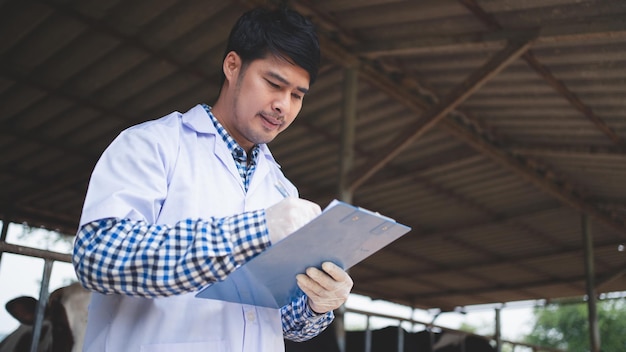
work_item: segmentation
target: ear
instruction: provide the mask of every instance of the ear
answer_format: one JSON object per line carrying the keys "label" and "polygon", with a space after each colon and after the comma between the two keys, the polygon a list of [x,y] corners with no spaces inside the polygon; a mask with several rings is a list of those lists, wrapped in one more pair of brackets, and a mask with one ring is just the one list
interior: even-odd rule
{"label": "ear", "polygon": [[235,51],[230,51],[224,59],[223,64],[223,69],[227,82],[234,82],[241,71],[242,62],[240,57]]}
{"label": "ear", "polygon": [[9,301],[5,306],[6,310],[16,319],[23,324],[28,325],[33,325],[35,318],[38,300],[32,297],[22,296]]}

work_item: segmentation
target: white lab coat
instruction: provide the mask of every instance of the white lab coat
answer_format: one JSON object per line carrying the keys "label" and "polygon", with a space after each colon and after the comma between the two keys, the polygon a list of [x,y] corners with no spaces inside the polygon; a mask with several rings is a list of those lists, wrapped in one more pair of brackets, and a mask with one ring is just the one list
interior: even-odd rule
{"label": "white lab coat", "polygon": [[[293,196],[297,196],[297,189],[283,175],[266,146],[262,145],[256,170],[246,193],[232,156],[202,106],[198,105],[184,114],[176,112],[157,120],[141,124],[123,132],[107,149],[96,166],[89,187],[80,224],[107,217],[142,219],[150,223],[173,224],[182,219],[193,218],[223,217],[247,211],[266,208],[283,198],[274,185],[279,180]],[[247,351],[284,351],[280,310],[195,298],[193,293],[166,298],[150,299],[94,293],[90,304],[85,351],[139,351],[146,352],[177,351],[188,352],[225,351],[230,352]],[[127,173],[134,176],[130,182]]]}

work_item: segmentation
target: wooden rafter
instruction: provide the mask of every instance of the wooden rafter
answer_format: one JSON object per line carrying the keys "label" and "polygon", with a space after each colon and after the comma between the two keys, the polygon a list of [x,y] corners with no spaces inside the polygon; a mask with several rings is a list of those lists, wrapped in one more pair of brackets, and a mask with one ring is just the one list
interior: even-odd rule
{"label": "wooden rafter", "polygon": [[407,128],[406,132],[394,139],[394,141],[382,149],[377,156],[360,170],[356,171],[353,175],[357,175],[349,186],[353,191],[357,188],[394,158],[404,149],[429,130],[487,82],[521,55],[526,52],[532,43],[532,40],[526,40],[521,42],[513,42],[495,55],[483,66],[474,72],[445,98],[424,114],[420,118],[414,125]]}
{"label": "wooden rafter", "polygon": [[[597,116],[589,106],[587,105],[559,79],[553,75],[549,68],[541,63],[535,56],[533,52],[530,50],[523,54],[523,58],[531,68],[537,72],[541,77],[573,106],[585,116],[601,131],[607,136],[617,145],[624,145],[624,139],[618,135],[606,124],[604,120]],[[478,3],[474,0],[458,0],[465,6],[479,19],[491,29],[499,30],[503,30],[503,26],[491,15],[482,9]],[[626,21],[620,16],[619,21],[615,22],[615,16],[608,21],[601,33],[608,37],[614,38],[619,35],[620,36],[626,37]],[[566,34],[580,40],[582,36],[586,35],[590,38],[596,38],[601,34],[597,32],[589,33],[589,25],[580,26],[588,31],[582,34],[579,29],[573,32],[571,26]],[[552,37],[550,41],[555,41],[564,40]],[[593,23],[601,23],[604,21],[598,20]]]}
{"label": "wooden rafter", "polygon": [[493,32],[481,33],[468,33],[416,38],[404,40],[390,40],[355,44],[355,51],[357,55],[372,59],[403,55],[413,55],[427,53],[449,52],[454,51],[478,50],[482,51],[501,47],[503,43],[531,33],[538,33],[535,45],[586,40],[594,40],[626,38],[626,24],[622,17],[613,16],[601,18],[591,23],[573,25],[569,24],[562,24],[535,29],[515,29],[511,30],[489,25]]}
{"label": "wooden rafter", "polygon": [[544,156],[556,157],[567,156],[589,157],[593,156],[614,157],[626,157],[626,148],[622,147],[598,146],[586,146],[572,145],[568,146],[564,145],[509,145],[503,147],[513,153],[525,155]]}
{"label": "wooden rafter", "polygon": [[[621,234],[626,234],[626,228],[624,221],[602,211],[585,201],[580,195],[561,184],[553,182],[544,174],[540,173],[533,167],[527,164],[527,160],[521,159],[498,147],[491,141],[482,136],[476,135],[463,126],[452,119],[441,119],[440,126],[446,131],[454,135],[478,151],[522,177],[542,191],[554,197],[563,203],[575,209],[587,213],[596,220],[616,230]],[[419,95],[404,89],[400,86],[383,71],[364,61],[355,54],[322,33],[320,37],[320,44],[325,56],[339,64],[345,66],[360,62],[361,76],[399,102],[403,104],[413,111],[420,112],[429,105]],[[459,113],[453,109],[452,113]],[[568,181],[563,184],[572,184]]]}

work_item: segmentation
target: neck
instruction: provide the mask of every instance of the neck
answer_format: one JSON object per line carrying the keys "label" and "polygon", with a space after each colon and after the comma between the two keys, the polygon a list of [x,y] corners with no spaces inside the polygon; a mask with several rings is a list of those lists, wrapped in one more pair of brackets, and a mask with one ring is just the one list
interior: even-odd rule
{"label": "neck", "polygon": [[221,94],[220,96],[213,106],[211,107],[211,111],[213,115],[222,126],[226,130],[230,137],[234,139],[240,147],[244,149],[249,156],[255,145],[247,143],[245,144],[240,140],[235,132],[231,126],[230,119],[233,115],[232,109],[226,107],[233,105],[231,104],[229,105],[225,99],[224,100]]}

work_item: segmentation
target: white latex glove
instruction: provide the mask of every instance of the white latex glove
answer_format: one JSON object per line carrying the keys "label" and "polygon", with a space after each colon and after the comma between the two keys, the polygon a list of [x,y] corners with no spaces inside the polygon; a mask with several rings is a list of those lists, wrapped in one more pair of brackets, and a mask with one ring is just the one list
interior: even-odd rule
{"label": "white latex glove", "polygon": [[321,208],[317,204],[303,199],[292,197],[287,197],[274,205],[266,209],[266,221],[271,242],[274,244],[286,237],[310,221],[321,213]]}
{"label": "white latex glove", "polygon": [[322,265],[322,271],[314,267],[307,268],[306,274],[298,274],[296,277],[298,286],[308,297],[308,302],[311,309],[316,313],[320,314],[328,312],[338,308],[346,301],[354,283],[349,275],[343,269],[331,262],[324,262]]}

